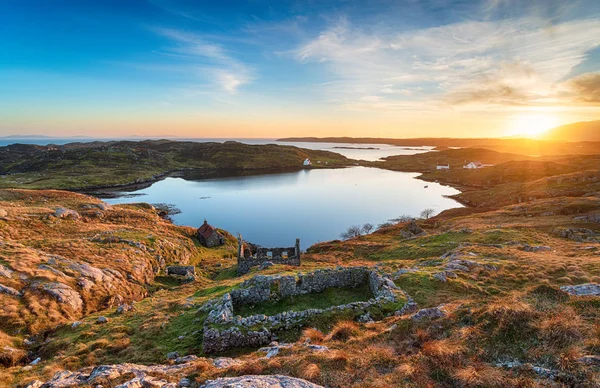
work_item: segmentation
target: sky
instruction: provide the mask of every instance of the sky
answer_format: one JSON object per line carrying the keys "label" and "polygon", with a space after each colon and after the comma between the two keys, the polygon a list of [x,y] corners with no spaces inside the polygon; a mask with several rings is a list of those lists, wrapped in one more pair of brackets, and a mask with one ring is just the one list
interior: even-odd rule
{"label": "sky", "polygon": [[546,129],[566,123],[600,119],[600,0],[336,0],[275,1],[133,0],[0,0],[0,136],[27,135],[115,137],[140,136],[156,137],[267,138],[294,136],[462,137],[537,136]]}

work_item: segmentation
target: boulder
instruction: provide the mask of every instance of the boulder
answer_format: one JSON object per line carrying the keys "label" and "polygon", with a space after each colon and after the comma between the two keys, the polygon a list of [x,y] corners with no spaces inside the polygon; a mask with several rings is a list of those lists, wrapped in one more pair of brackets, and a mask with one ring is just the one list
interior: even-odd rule
{"label": "boulder", "polygon": [[420,321],[424,319],[432,319],[430,320],[446,317],[447,313],[440,308],[443,306],[439,306],[433,308],[421,309],[411,316],[411,319],[415,321]]}
{"label": "boulder", "polygon": [[109,321],[109,319],[108,318],[104,316],[100,316],[97,320],[97,323],[102,324],[108,323]]}
{"label": "boulder", "polygon": [[561,286],[560,289],[565,292],[571,295],[576,296],[600,296],[600,284],[594,283],[588,283],[584,284],[570,286]]}
{"label": "boulder", "polygon": [[207,381],[201,388],[224,388],[228,387],[243,388],[323,388],[322,386],[314,384],[308,381],[296,378],[281,375],[261,376],[255,376],[249,375],[248,376],[221,378]]}
{"label": "boulder", "polygon": [[167,266],[166,271],[168,276],[179,276],[190,277],[195,275],[195,267],[193,266],[178,266],[172,265],[174,266]]}
{"label": "boulder", "polygon": [[427,234],[422,228],[418,226],[416,222],[413,219],[407,226],[400,231],[400,236],[404,239],[408,239],[425,235]]}
{"label": "boulder", "polygon": [[73,289],[69,286],[63,283],[57,282],[50,282],[46,283],[36,283],[31,286],[51,296],[57,301],[62,304],[68,305],[72,309],[77,312],[81,311],[83,307],[83,301],[80,294]]}
{"label": "boulder", "polygon": [[64,218],[79,219],[80,217],[79,213],[77,211],[65,208],[60,207],[58,208],[57,208],[54,214],[55,217],[60,218]]}

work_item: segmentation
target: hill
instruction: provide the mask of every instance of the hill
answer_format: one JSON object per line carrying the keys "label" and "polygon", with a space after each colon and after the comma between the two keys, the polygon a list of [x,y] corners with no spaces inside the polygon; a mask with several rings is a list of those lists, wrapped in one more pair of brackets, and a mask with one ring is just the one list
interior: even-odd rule
{"label": "hill", "polygon": [[112,187],[152,182],[176,171],[194,170],[207,176],[215,176],[246,172],[263,172],[301,169],[303,161],[307,158],[324,163],[314,164],[314,168],[348,166],[351,161],[345,157],[336,153],[325,151],[309,150],[291,146],[269,145],[249,145],[231,141],[220,143],[205,143],[162,140],[124,141],[77,143],[43,146],[35,145],[15,144],[0,148],[0,174],[4,175],[0,182],[0,188],[57,189],[82,190],[95,188]]}
{"label": "hill", "polygon": [[546,140],[572,142],[596,142],[600,141],[600,120],[595,121],[585,122],[579,122],[561,126],[550,130],[541,137]]}

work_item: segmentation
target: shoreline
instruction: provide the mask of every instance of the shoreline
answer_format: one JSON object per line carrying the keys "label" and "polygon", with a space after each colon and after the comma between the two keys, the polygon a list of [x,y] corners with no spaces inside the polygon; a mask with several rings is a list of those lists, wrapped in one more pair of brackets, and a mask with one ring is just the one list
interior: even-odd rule
{"label": "shoreline", "polygon": [[[94,196],[100,199],[118,198],[124,196],[125,192],[136,191],[149,187],[158,182],[170,177],[181,178],[194,178],[189,180],[200,180],[231,177],[242,176],[267,175],[298,172],[303,170],[318,169],[324,169],[326,167],[303,166],[302,167],[282,168],[238,169],[204,169],[192,168],[172,170],[157,174],[148,179],[124,184],[92,186],[84,188],[71,188],[63,190]],[[337,169],[352,167],[353,166],[332,166],[325,169]]]}

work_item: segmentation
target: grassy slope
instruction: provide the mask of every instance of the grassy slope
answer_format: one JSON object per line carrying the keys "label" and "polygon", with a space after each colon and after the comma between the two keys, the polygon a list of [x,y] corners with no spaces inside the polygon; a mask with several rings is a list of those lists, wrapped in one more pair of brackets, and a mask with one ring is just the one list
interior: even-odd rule
{"label": "grassy slope", "polygon": [[[552,176],[540,178],[535,163],[520,175],[517,167],[495,170],[502,176],[482,179],[466,193],[486,202],[486,209],[450,210],[420,224],[429,235],[410,240],[399,239],[402,223],[350,241],[334,241],[313,246],[303,258],[303,270],[344,265],[375,265],[386,273],[417,266],[417,271],[400,276],[395,283],[405,290],[424,308],[445,304],[449,315],[436,324],[426,321],[417,324],[403,317],[391,317],[375,324],[361,325],[336,322],[345,317],[325,317],[315,324],[323,333],[311,329],[302,335],[331,348],[331,352],[313,353],[301,347],[302,337],[295,348],[269,361],[253,349],[235,353],[243,364],[223,370],[205,366],[193,375],[200,381],[222,375],[265,374],[280,373],[304,378],[331,387],[444,386],[534,386],[549,384],[526,367],[511,372],[495,364],[504,361],[518,361],[550,368],[560,373],[559,381],[570,386],[592,386],[600,371],[577,361],[581,355],[600,354],[599,298],[570,298],[556,289],[561,285],[600,282],[600,243],[593,240],[583,243],[561,238],[556,229],[568,227],[587,228],[600,233],[599,224],[573,219],[578,216],[599,214],[600,208],[596,172],[561,174],[573,159],[564,157],[542,167]],[[201,355],[202,324],[205,314],[196,308],[206,300],[223,294],[258,271],[236,278],[234,265],[216,257],[206,257],[202,267],[213,271],[192,284],[169,287],[136,304],[136,311],[116,316],[113,308],[94,313],[84,318],[81,327],[59,326],[37,350],[45,360],[30,371],[12,368],[0,373],[15,382],[39,376],[49,377],[60,368],[75,369],[100,363],[131,362],[145,363],[162,362],[168,351]],[[452,250],[478,262],[497,266],[497,271],[476,268],[444,283],[432,277],[444,267],[441,255]],[[526,187],[530,193],[544,186],[539,182],[553,182],[551,195],[523,199],[526,203],[519,204],[509,187]],[[521,243],[551,246],[551,252],[524,252],[518,248]],[[296,273],[298,268],[274,266],[261,273]],[[112,320],[106,325],[97,325],[95,320],[101,313]],[[30,212],[29,204],[21,203],[23,215]],[[302,300],[302,306],[311,306],[311,300]],[[504,179],[519,180],[506,184]]]}
{"label": "grassy slope", "polygon": [[249,145],[235,142],[215,143],[180,142],[162,140],[136,142],[126,141],[84,144],[68,144],[64,146],[13,145],[0,148],[0,174],[5,174],[0,181],[0,188],[16,187],[25,188],[82,189],[99,186],[109,186],[131,184],[151,180],[158,175],[171,171],[190,169],[198,169],[209,172],[222,171],[233,171],[299,169],[306,158],[323,163],[314,165],[315,168],[324,167],[347,166],[351,161],[338,154],[325,151],[308,150],[290,146],[268,145]]}

